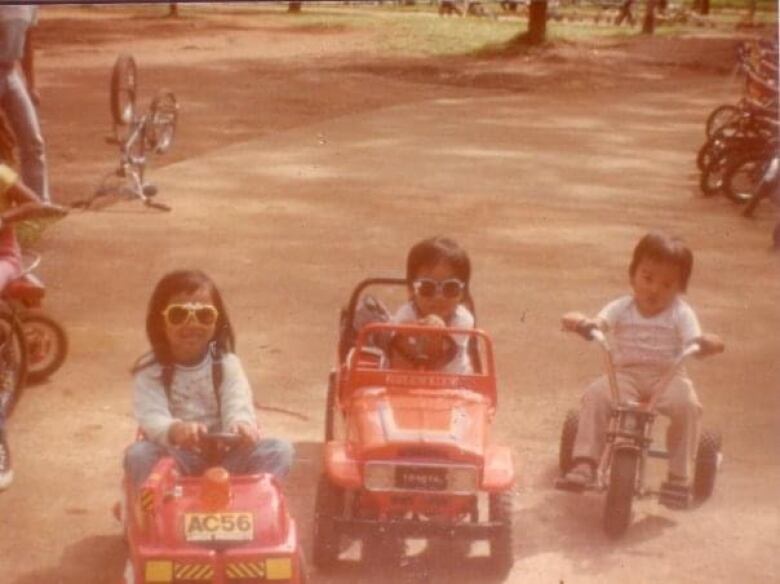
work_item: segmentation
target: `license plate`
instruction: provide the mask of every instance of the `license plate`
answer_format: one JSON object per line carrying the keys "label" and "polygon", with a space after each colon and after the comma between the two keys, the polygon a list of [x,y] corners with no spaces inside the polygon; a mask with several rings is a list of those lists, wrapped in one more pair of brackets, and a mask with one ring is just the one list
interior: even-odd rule
{"label": "license plate", "polygon": [[447,489],[447,468],[413,467],[400,466],[396,468],[395,479],[397,488],[413,490],[438,491]]}
{"label": "license plate", "polygon": [[229,513],[185,513],[184,529],[186,541],[195,542],[213,541],[217,542],[232,541],[250,541],[254,534],[252,513],[237,512]]}

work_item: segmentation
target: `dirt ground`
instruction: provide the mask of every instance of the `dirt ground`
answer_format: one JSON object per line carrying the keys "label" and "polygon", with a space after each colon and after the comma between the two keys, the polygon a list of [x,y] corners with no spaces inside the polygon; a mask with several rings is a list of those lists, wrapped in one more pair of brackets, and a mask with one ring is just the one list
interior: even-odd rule
{"label": "dirt ground", "polygon": [[[173,211],[165,214],[126,201],[98,212],[76,212],[46,232],[36,247],[45,254],[40,274],[48,285],[47,308],[66,325],[72,345],[67,363],[48,383],[28,388],[9,426],[17,479],[0,497],[0,582],[15,584],[95,584],[119,582],[126,549],[109,509],[118,496],[122,450],[134,435],[129,366],[147,348],[142,323],[151,286],[170,268],[200,266],[218,281],[238,330],[238,349],[261,405],[290,412],[259,411],[265,432],[293,440],[299,456],[285,489],[309,554],[313,498],[319,468],[326,380],[335,355],[337,313],[356,281],[370,275],[400,275],[408,246],[424,237],[442,232],[458,239],[472,256],[479,323],[493,336],[501,385],[495,438],[511,446],[519,476],[514,492],[516,563],[508,582],[780,582],[778,490],[780,483],[779,257],[768,249],[774,217],[768,205],[750,222],[727,201],[700,197],[694,161],[708,110],[740,94],[732,73],[734,39],[720,35],[572,43],[510,57],[418,59],[384,56],[373,34],[349,29],[301,27],[292,16],[242,13],[184,15],[177,21],[121,8],[47,7],[41,15],[37,66],[54,195],[65,202],[84,197],[116,161],[116,151],[102,140],[109,131],[108,88],[110,69],[118,53],[131,52],[139,63],[142,101],[162,86],[174,90],[182,106],[174,149],[155,162],[150,174]],[[559,332],[558,316],[572,308],[592,312],[627,288],[627,264],[635,240],[655,226],[683,235],[697,257],[689,295],[706,329],[721,334],[729,345],[725,355],[690,366],[705,409],[705,424],[723,431],[725,459],[714,497],[699,509],[675,513],[651,501],[640,501],[630,533],[616,544],[601,532],[602,497],[554,491],[560,424],[601,362],[595,349]],[[427,554],[402,571],[372,580],[464,583],[485,581],[472,560],[454,562],[445,554]],[[312,582],[362,582],[368,578],[359,566],[349,565],[334,575],[312,574]]]}

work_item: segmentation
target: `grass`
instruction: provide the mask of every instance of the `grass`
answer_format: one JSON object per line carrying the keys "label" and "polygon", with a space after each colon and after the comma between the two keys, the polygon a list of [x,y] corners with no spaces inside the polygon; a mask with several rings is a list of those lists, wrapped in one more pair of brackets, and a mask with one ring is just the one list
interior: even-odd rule
{"label": "grass", "polygon": [[[400,56],[428,56],[477,55],[515,44],[528,27],[527,17],[519,14],[508,16],[502,13],[497,0],[483,0],[483,5],[496,17],[438,17],[436,4],[418,0],[417,5],[405,6],[389,3],[381,4],[304,3],[301,13],[287,13],[287,2],[248,4],[181,4],[179,10],[181,18],[205,15],[218,19],[223,15],[246,17],[248,27],[289,28],[324,32],[365,31],[375,36],[379,53]],[[559,7],[549,9],[551,15],[560,15],[563,19],[550,18],[547,27],[547,41],[584,40],[594,38],[611,38],[624,39],[641,34],[641,22],[644,12],[644,3],[640,1],[633,11],[638,24],[633,27],[594,22],[594,18],[603,11],[592,2],[582,0],[576,5],[564,0]],[[707,20],[712,26],[697,26],[692,20],[686,24],[656,23],[656,35],[673,36],[705,32],[734,33],[737,24],[747,16],[746,0],[711,0],[711,11]],[[777,22],[777,6],[774,0],[758,0],[755,22],[770,25]],[[133,12],[145,10],[150,14],[162,15],[167,6],[134,7]],[[689,8],[694,0],[669,0],[670,9],[681,4]],[[615,10],[603,14],[615,17]]]}

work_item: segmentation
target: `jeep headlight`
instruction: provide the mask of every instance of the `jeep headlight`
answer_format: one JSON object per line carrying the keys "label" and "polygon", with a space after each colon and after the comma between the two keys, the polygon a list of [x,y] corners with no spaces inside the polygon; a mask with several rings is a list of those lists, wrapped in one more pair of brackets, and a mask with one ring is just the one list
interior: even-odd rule
{"label": "jeep headlight", "polygon": [[453,467],[448,470],[448,491],[459,493],[467,493],[476,492],[478,488],[478,482],[477,469],[474,467]]}
{"label": "jeep headlight", "polygon": [[395,485],[395,465],[387,464],[366,463],[364,467],[364,484],[366,489],[371,490],[391,490]]}

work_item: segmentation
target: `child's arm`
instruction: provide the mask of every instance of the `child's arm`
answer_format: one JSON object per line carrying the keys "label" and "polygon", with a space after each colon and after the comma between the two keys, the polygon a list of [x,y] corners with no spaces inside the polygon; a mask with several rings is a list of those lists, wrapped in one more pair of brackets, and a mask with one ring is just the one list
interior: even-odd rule
{"label": "child's arm", "polygon": [[603,319],[598,317],[594,318],[590,318],[582,313],[576,312],[570,312],[563,315],[561,319],[562,330],[569,332],[575,332],[580,333],[595,327],[601,330],[606,330],[606,323]]}
{"label": "child's arm", "polygon": [[699,336],[696,340],[700,347],[700,351],[697,356],[703,357],[719,353],[725,351],[725,344],[721,338],[717,335],[712,333],[706,333]]}
{"label": "child's arm", "polygon": [[254,443],[259,438],[251,388],[240,361],[235,354],[227,354],[222,357],[223,377],[222,385],[220,389],[223,426],[230,432],[235,432],[239,434],[248,442]]}

